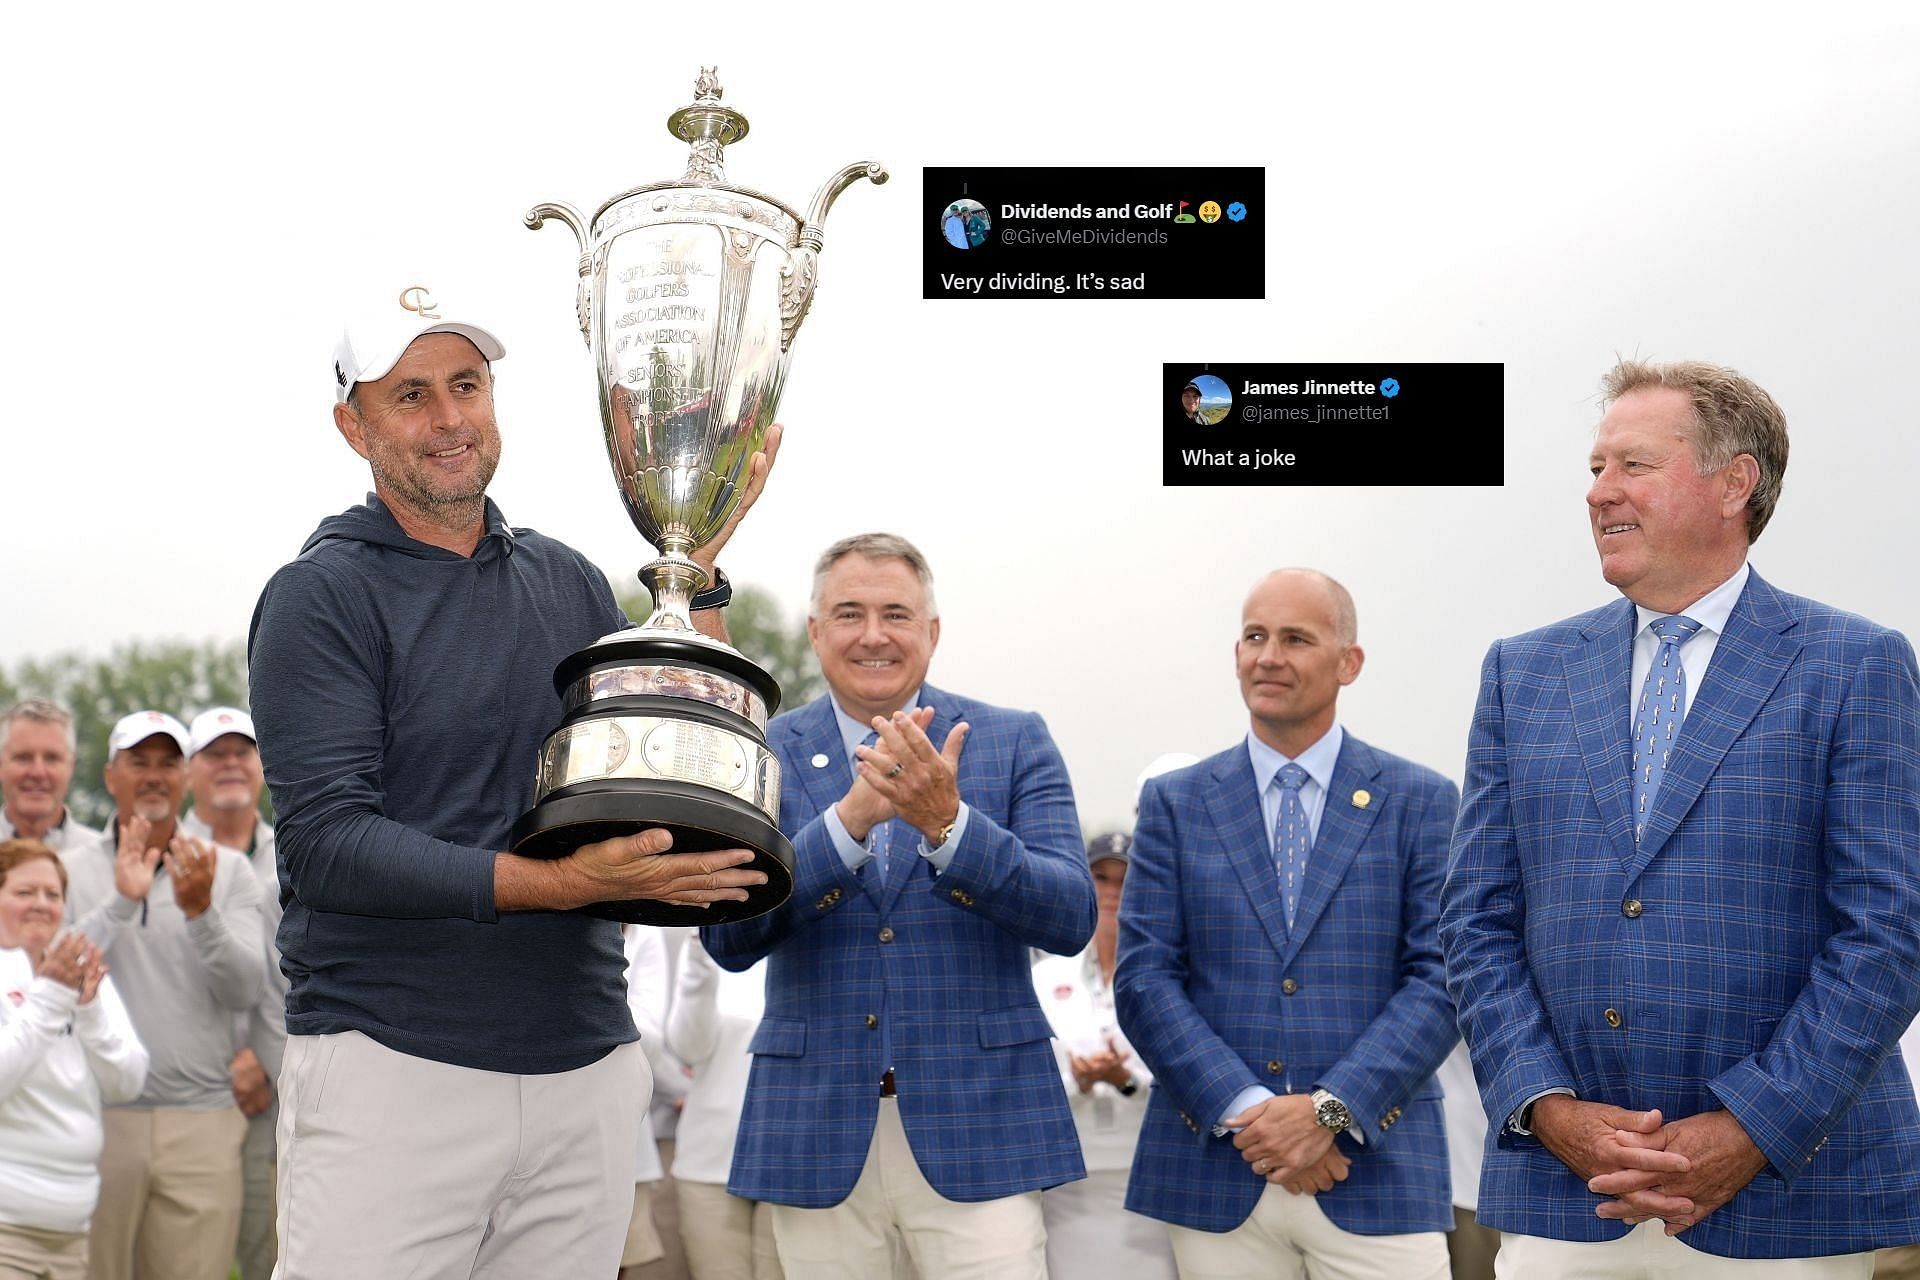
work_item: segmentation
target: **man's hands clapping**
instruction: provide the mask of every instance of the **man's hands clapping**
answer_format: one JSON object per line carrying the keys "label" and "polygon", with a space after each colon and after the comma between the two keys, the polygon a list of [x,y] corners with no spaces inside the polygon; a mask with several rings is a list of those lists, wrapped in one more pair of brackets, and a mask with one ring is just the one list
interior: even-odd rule
{"label": "man's hands clapping", "polygon": [[[925,733],[933,717],[933,708],[918,708],[911,713],[897,712],[891,717],[875,717],[870,724],[880,736],[875,746],[856,749],[858,785],[864,784],[896,814],[921,831],[930,846],[938,846],[942,831],[957,819],[960,803],[956,772],[970,727],[965,721],[955,725],[938,751]],[[853,798],[853,792],[840,804],[847,805]],[[848,822],[849,835],[856,829]]]}
{"label": "man's hands clapping", "polygon": [[1094,1085],[1103,1081],[1119,1089],[1131,1081],[1132,1073],[1128,1063],[1132,1055],[1118,1046],[1110,1034],[1106,1039],[1107,1049],[1084,1057],[1069,1053],[1068,1061],[1080,1093],[1090,1093]]}
{"label": "man's hands clapping", "polygon": [[164,857],[171,878],[175,901],[188,919],[197,918],[210,907],[217,860],[214,845],[177,830]]}
{"label": "man's hands clapping", "polygon": [[114,880],[116,891],[123,897],[133,901],[144,901],[151,889],[155,873],[164,855],[164,850],[158,846],[149,847],[151,824],[146,819],[137,815],[119,825],[119,840],[115,855]]}

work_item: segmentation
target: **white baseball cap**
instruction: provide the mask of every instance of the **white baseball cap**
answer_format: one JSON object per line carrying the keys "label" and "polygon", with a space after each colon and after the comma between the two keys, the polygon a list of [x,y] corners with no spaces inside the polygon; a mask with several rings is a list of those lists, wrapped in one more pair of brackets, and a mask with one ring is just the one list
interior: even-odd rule
{"label": "white baseball cap", "polygon": [[239,734],[257,743],[257,738],[251,716],[243,710],[225,706],[209,709],[196,716],[190,726],[191,754],[197,754],[218,738],[228,734]]}
{"label": "white baseball cap", "polygon": [[129,749],[155,736],[167,736],[178,746],[183,757],[190,755],[190,739],[186,728],[174,717],[163,712],[148,710],[131,713],[119,720],[110,732],[108,743],[111,753]]}
{"label": "white baseball cap", "polygon": [[1141,797],[1146,783],[1156,777],[1198,763],[1199,757],[1190,753],[1174,752],[1160,755],[1150,762],[1138,775],[1135,786],[1135,809],[1137,814]]}
{"label": "white baseball cap", "polygon": [[377,381],[390,372],[414,340],[426,334],[443,332],[459,334],[470,340],[489,363],[504,358],[504,346],[486,327],[447,317],[425,286],[411,285],[399,292],[390,306],[371,311],[347,324],[335,352],[336,403],[345,403],[357,383]]}

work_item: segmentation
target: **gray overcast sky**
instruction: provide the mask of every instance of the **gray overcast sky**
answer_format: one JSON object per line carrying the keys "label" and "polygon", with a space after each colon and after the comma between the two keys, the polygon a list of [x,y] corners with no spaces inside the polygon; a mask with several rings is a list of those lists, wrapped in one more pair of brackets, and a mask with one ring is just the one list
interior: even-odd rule
{"label": "gray overcast sky", "polygon": [[[329,356],[343,315],[416,282],[496,326],[510,348],[497,373],[506,454],[493,491],[512,520],[569,540],[623,580],[648,557],[607,476],[586,353],[572,322],[573,241],[563,229],[521,230],[525,207],[556,198],[590,209],[617,190],[679,174],[685,151],[662,127],[709,62],[754,128],[728,155],[730,178],[799,205],[840,164],[878,157],[895,183],[851,188],[831,215],[815,307],[798,341],[781,413],[790,437],[772,489],[727,556],[729,570],[803,609],[810,558],[831,538],[867,527],[905,532],[933,558],[946,623],[933,680],[990,700],[1043,710],[1066,754],[1089,825],[1126,819],[1135,772],[1158,751],[1219,749],[1245,731],[1229,653],[1245,588],[1267,567],[1310,563],[1343,578],[1358,600],[1368,666],[1341,706],[1352,731],[1458,777],[1478,662],[1490,640],[1606,601],[1581,505],[1596,380],[1616,352],[1715,359],[1755,375],[1788,409],[1794,448],[1782,507],[1753,561],[1773,582],[1916,632],[1911,483],[1920,462],[1911,405],[1920,287],[1911,230],[1920,223],[1920,31],[1896,7],[1826,6],[1827,23],[1767,21],[1753,7],[1612,6],[1602,24],[1530,6],[1250,17],[1251,6],[997,14],[969,8],[752,6],[390,6],[347,1],[312,10],[22,7],[0,102],[12,122],[4,324],[9,361],[0,661],[140,637],[241,637],[260,586],[320,518],[359,499],[367,474],[330,425]],[[1267,299],[1247,302],[920,301],[922,165],[1264,164],[1267,170]],[[1461,440],[1384,437],[1378,447],[1482,466],[1487,488],[1164,491],[1158,482],[1159,362],[1388,359],[1505,361],[1505,461]]]}

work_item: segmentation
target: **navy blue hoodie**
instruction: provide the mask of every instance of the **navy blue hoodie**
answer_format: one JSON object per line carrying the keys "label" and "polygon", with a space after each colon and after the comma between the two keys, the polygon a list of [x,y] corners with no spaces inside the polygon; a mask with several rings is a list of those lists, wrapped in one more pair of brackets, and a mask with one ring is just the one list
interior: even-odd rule
{"label": "navy blue hoodie", "polygon": [[551,672],[567,654],[627,624],[599,570],[567,546],[527,529],[511,529],[488,500],[485,533],[471,558],[411,539],[376,496],[363,504],[325,521],[265,588],[253,618],[249,643],[252,715],[276,814],[283,917],[278,938],[289,986],[287,1027],[295,1035],[357,1030],[401,1053],[473,1068],[525,1074],[573,1070],[638,1037],[625,1001],[624,962],[618,924],[571,913],[494,911],[493,865],[514,821],[531,803],[537,752],[562,715]]}

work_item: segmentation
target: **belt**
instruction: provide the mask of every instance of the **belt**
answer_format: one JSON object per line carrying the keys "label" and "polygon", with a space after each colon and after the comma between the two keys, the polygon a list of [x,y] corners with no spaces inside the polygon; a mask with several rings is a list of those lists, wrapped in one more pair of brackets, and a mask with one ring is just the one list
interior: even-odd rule
{"label": "belt", "polygon": [[892,1068],[888,1068],[883,1075],[880,1086],[880,1097],[896,1097],[896,1089],[894,1072]]}

